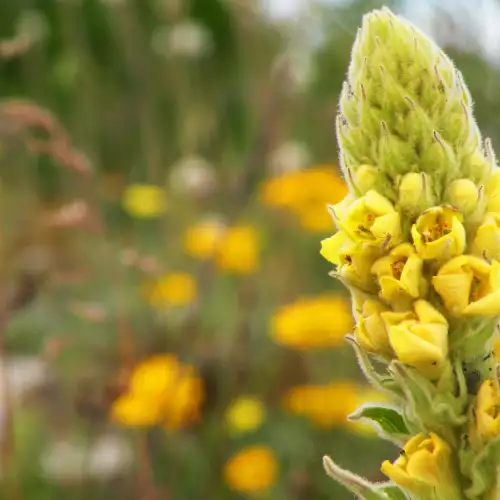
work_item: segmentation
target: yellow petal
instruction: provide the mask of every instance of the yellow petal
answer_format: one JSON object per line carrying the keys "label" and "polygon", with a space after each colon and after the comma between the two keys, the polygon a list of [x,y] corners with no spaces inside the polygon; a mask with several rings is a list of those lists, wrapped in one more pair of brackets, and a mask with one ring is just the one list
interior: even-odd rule
{"label": "yellow petal", "polygon": [[422,273],[423,261],[416,255],[410,255],[408,259],[404,266],[402,271],[400,280],[408,292],[413,298],[418,298],[420,289],[420,284]]}
{"label": "yellow petal", "polygon": [[414,305],[414,309],[419,321],[429,323],[435,323],[447,326],[448,323],[445,317],[435,308],[428,302],[424,300],[417,300]]}
{"label": "yellow petal", "polygon": [[429,485],[434,486],[439,485],[440,475],[439,467],[433,455],[427,449],[419,449],[411,457],[408,464],[407,472],[409,476]]}
{"label": "yellow petal", "polygon": [[388,199],[381,195],[375,190],[371,190],[366,193],[363,199],[367,210],[373,213],[378,216],[384,215],[395,211],[395,210],[392,204]]}
{"label": "yellow petal", "polygon": [[452,314],[461,314],[468,307],[473,277],[473,273],[469,271],[455,274],[439,274],[433,277],[432,280],[433,287],[443,300],[446,307]]}
{"label": "yellow petal", "polygon": [[400,298],[410,295],[408,288],[400,281],[390,276],[382,276],[379,281],[381,289],[381,297],[388,302],[392,302],[397,300]]}
{"label": "yellow petal", "polygon": [[399,360],[404,363],[408,364],[417,368],[426,376],[433,378],[439,374],[442,368],[441,363],[445,359],[446,354],[441,346],[435,345],[412,332],[409,328],[412,325],[406,325],[403,323],[389,328],[389,338],[391,345],[396,353]]}
{"label": "yellow petal", "polygon": [[500,289],[489,294],[483,298],[477,301],[471,303],[464,309],[463,314],[468,315],[472,315],[495,316],[500,315]]}
{"label": "yellow petal", "polygon": [[341,247],[347,242],[347,238],[344,232],[340,231],[334,235],[321,241],[321,248],[320,253],[326,260],[335,265],[339,265],[340,263],[339,255]]}
{"label": "yellow petal", "polygon": [[421,485],[417,483],[415,479],[410,477],[406,471],[399,467],[386,460],[382,463],[381,468],[381,472],[383,473],[396,484],[410,491],[415,493],[420,491]]}
{"label": "yellow petal", "polygon": [[378,239],[383,240],[390,236],[390,244],[396,244],[400,242],[402,237],[401,229],[400,214],[397,212],[393,212],[382,216],[377,217],[371,228],[372,234]]}

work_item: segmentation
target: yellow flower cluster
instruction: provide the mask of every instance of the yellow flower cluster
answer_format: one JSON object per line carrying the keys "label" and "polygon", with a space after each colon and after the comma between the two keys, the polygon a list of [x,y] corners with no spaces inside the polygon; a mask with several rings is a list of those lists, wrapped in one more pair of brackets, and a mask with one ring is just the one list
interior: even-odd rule
{"label": "yellow flower cluster", "polygon": [[301,298],[290,304],[284,306],[276,312],[271,321],[271,336],[279,344],[299,350],[308,350],[331,347],[336,347],[342,343],[346,334],[352,331],[353,323],[351,309],[349,301],[339,295],[331,294],[326,294],[321,296]]}
{"label": "yellow flower cluster", "polygon": [[[455,206],[445,204],[429,208],[418,214],[409,226],[392,202],[374,190],[370,190],[359,199],[349,194],[343,201],[330,209],[339,232],[322,242],[321,254],[336,267],[335,274],[351,289],[356,321],[355,338],[365,349],[390,359],[395,357],[404,363],[414,366],[431,379],[438,379],[448,355],[448,339],[449,319],[464,316],[500,316],[500,263],[495,260],[499,255],[500,228],[495,224],[500,214],[492,211],[486,212],[475,225]],[[475,202],[470,196],[478,196],[477,190],[471,193],[466,182],[453,185],[456,204],[467,207]],[[492,174],[489,186],[488,210],[493,210],[500,194],[500,170]],[[432,305],[430,298],[432,290],[441,300]]]}
{"label": "yellow flower cluster", "polygon": [[217,268],[228,273],[246,275],[256,271],[260,263],[260,235],[255,227],[248,225],[238,225],[227,228],[217,220],[205,220],[188,228],[184,233],[183,242],[186,253],[195,259],[204,260],[214,259]]}
{"label": "yellow flower cluster", "polygon": [[285,210],[294,215],[298,220],[302,227],[312,232],[323,232],[328,231],[331,225],[331,219],[325,211],[325,205],[335,203],[343,198],[348,190],[345,183],[337,173],[337,167],[333,165],[319,165],[311,168],[286,173],[268,180],[261,186],[260,201],[267,206]]}
{"label": "yellow flower cluster", "polygon": [[177,429],[185,426],[197,420],[203,399],[203,384],[194,367],[180,363],[174,355],[158,355],[144,361],[136,366],[130,378],[128,390],[114,401],[111,411],[111,416],[113,420],[125,426],[136,427],[147,427],[161,425],[168,429]]}

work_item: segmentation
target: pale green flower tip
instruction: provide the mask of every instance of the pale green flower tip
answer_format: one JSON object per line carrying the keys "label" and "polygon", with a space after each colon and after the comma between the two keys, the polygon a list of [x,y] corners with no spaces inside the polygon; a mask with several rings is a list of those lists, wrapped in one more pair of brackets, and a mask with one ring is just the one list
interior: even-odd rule
{"label": "pale green flower tip", "polygon": [[397,205],[399,209],[412,215],[418,214],[422,212],[436,204],[437,199],[433,191],[433,181],[431,177],[423,172],[411,172],[404,175],[399,179],[398,192],[398,200]]}
{"label": "pale green flower tip", "polygon": [[[484,180],[484,163],[470,161],[472,151],[481,150],[481,136],[472,112],[472,99],[460,73],[449,58],[434,42],[408,21],[385,8],[365,14],[353,47],[348,76],[341,93],[337,129],[338,142],[343,153],[346,167],[355,170],[362,164],[374,164],[389,178],[394,179],[409,172],[426,172],[436,178],[436,192],[440,192],[446,184],[458,178],[469,177],[476,183]],[[393,193],[398,188],[393,184]]]}

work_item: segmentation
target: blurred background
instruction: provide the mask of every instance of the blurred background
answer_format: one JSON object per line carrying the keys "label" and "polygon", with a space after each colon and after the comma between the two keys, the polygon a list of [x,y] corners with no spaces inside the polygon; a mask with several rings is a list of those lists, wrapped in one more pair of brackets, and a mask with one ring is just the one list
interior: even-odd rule
{"label": "blurred background", "polygon": [[324,475],[320,462],[324,453],[373,480],[381,480],[380,461],[397,456],[396,448],[378,440],[372,429],[345,419],[361,402],[384,400],[365,384],[344,335],[352,331],[351,308],[344,289],[328,276],[329,266],[319,255],[319,242],[334,230],[325,204],[339,202],[347,190],[338,170],[334,126],[338,95],[349,61],[351,47],[363,13],[385,4],[406,15],[444,46],[464,74],[475,101],[475,111],[483,133],[500,148],[499,36],[500,4],[492,0],[407,2],[283,0],[0,0],[0,478],[0,499],[228,500],[242,498],[282,500],[347,499],[351,497]]}

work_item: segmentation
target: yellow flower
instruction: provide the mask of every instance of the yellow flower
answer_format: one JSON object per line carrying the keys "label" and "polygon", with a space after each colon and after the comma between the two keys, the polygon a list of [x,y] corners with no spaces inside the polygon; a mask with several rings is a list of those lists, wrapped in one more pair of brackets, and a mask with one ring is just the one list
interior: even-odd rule
{"label": "yellow flower", "polygon": [[[448,324],[446,318],[442,315],[429,303],[423,300],[419,300],[414,303],[414,310],[413,317],[402,318],[397,316],[405,313],[382,313],[387,326],[391,345],[398,358],[402,362],[415,367],[429,378],[437,378],[441,372],[448,353]],[[393,321],[396,315],[398,321]]]}
{"label": "yellow flower", "polygon": [[411,231],[414,243],[418,253],[423,260],[436,259],[445,259],[462,254],[465,248],[466,239],[465,230],[462,224],[462,216],[456,209],[450,206],[440,206],[430,208],[421,214],[417,221],[413,226]]}
{"label": "yellow flower", "polygon": [[289,411],[295,414],[304,416],[320,428],[324,429],[328,429],[338,425],[346,425],[348,415],[354,411],[358,402],[357,395],[357,386],[349,381],[342,382],[336,381],[332,383],[323,385],[305,385],[293,387],[284,395],[283,402],[284,407]]}
{"label": "yellow flower", "polygon": [[300,299],[279,309],[274,315],[271,322],[271,335],[277,343],[293,348],[302,350],[335,347],[342,343],[345,335],[352,331],[353,325],[353,319],[349,301],[341,296],[333,295],[327,295],[318,297]]}
{"label": "yellow flower", "polygon": [[476,405],[475,415],[477,432],[480,437],[491,438],[500,435],[500,390],[496,381],[490,379],[483,382],[478,392],[475,405]]}
{"label": "yellow flower", "polygon": [[265,408],[263,404],[259,399],[251,397],[240,397],[231,403],[226,410],[225,419],[228,430],[232,433],[237,434],[252,431],[260,427],[265,417]]}
{"label": "yellow flower", "polygon": [[347,186],[337,173],[335,166],[325,165],[319,165],[314,167],[284,174],[266,181],[261,188],[260,199],[263,204],[275,208],[285,209],[296,216],[303,227],[313,232],[322,232],[330,229],[332,220],[326,209],[327,204],[334,204],[341,200],[347,193]]}
{"label": "yellow flower", "polygon": [[211,258],[215,255],[224,235],[225,229],[223,224],[216,220],[206,220],[187,228],[184,235],[184,247],[188,255],[201,260],[206,260]]}
{"label": "yellow flower", "polygon": [[392,351],[389,341],[388,332],[382,317],[383,313],[390,310],[385,305],[376,300],[369,299],[357,293],[353,294],[353,307],[357,324],[354,331],[356,340],[365,350],[382,355],[390,354]]}
{"label": "yellow flower", "polygon": [[364,196],[355,200],[349,204],[344,218],[342,213],[345,209],[345,205],[338,204],[332,208],[333,215],[338,226],[344,230],[349,236],[354,241],[374,243],[378,245],[391,246],[398,244],[402,239],[400,215],[389,200],[373,190],[367,192]]}
{"label": "yellow flower", "polygon": [[500,169],[495,169],[491,175],[490,178],[486,184],[486,192],[488,199],[487,210],[490,212],[500,212]]}
{"label": "yellow flower", "polygon": [[167,207],[165,192],[161,187],[153,185],[143,184],[132,184],[125,189],[122,201],[123,207],[131,216],[139,218],[152,218],[160,216],[164,213]]}
{"label": "yellow flower", "polygon": [[256,229],[250,226],[235,226],[228,229],[224,234],[216,253],[216,263],[220,270],[238,274],[248,274],[253,272],[259,267],[259,260],[260,246],[259,235]]}
{"label": "yellow flower", "polygon": [[473,253],[487,259],[500,259],[500,213],[488,213],[485,218],[484,222],[479,227],[472,245]]}
{"label": "yellow flower", "polygon": [[173,355],[159,355],[146,360],[135,367],[130,379],[128,390],[114,401],[111,411],[112,419],[126,426],[139,427],[146,427],[154,425],[163,425],[168,429],[176,429],[195,421],[199,416],[199,412],[203,398],[203,388],[201,380],[192,366],[180,364]]}
{"label": "yellow flower", "polygon": [[447,309],[454,315],[471,315],[494,316],[500,314],[500,262],[494,261],[490,264],[480,258],[468,255],[464,255],[452,259],[440,268],[437,275],[433,277],[432,282],[435,289],[442,298]]}
{"label": "yellow flower", "polygon": [[372,292],[376,292],[376,283],[371,273],[372,266],[376,258],[380,255],[380,251],[369,244],[355,243],[342,230],[330,237],[322,240],[320,253],[326,260],[335,265],[335,272],[339,278],[347,285],[352,285],[366,291]]}
{"label": "yellow flower", "polygon": [[276,482],[279,468],[275,454],[268,447],[261,445],[254,445],[243,449],[229,459],[224,468],[224,475],[227,485],[232,489],[239,492],[248,494],[263,493],[267,491]]}
{"label": "yellow flower", "polygon": [[[393,463],[385,460],[381,467],[382,472],[390,478],[394,483],[423,498],[459,498],[460,495],[454,497],[451,493],[456,493],[457,488],[452,465],[452,452],[450,447],[443,439],[431,432],[428,438],[425,434],[420,434],[411,438],[405,446],[399,458]],[[443,493],[447,492],[448,496]]]}
{"label": "yellow flower", "polygon": [[391,250],[390,254],[377,260],[372,267],[371,272],[377,276],[381,290],[380,297],[391,304],[402,300],[407,303],[407,299],[415,299],[425,295],[427,286],[427,282],[423,279],[422,274],[423,261],[416,253],[414,247],[410,244],[406,243],[398,246]]}
{"label": "yellow flower", "polygon": [[144,288],[149,301],[154,308],[163,308],[179,306],[183,306],[191,303],[196,299],[197,293],[197,287],[196,282],[191,275],[184,273],[175,273],[171,274],[167,274],[152,284],[147,284]]}
{"label": "yellow flower", "polygon": [[130,427],[149,427],[157,425],[162,422],[163,412],[163,405],[161,400],[142,396],[129,393],[125,393],[112,403],[112,419],[122,425]]}

